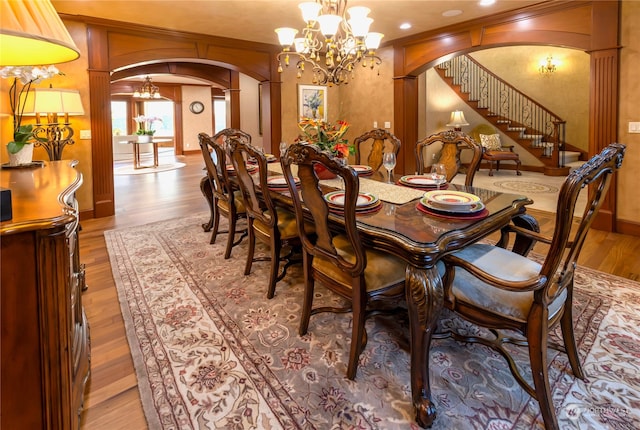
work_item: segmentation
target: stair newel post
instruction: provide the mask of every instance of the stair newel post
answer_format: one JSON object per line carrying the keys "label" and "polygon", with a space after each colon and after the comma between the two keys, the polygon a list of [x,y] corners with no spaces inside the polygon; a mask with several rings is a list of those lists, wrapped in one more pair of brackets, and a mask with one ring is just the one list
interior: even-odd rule
{"label": "stair newel post", "polygon": [[566,121],[562,120],[556,120],[552,122],[554,123],[555,146],[558,153],[558,167],[565,167],[565,127]]}

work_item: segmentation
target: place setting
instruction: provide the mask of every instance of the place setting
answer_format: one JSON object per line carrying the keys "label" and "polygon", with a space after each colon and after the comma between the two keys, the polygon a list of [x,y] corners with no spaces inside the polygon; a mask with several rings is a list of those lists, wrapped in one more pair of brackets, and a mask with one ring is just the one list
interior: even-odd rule
{"label": "place setting", "polygon": [[448,183],[444,177],[435,179],[429,176],[423,175],[407,175],[402,177],[398,180],[398,184],[409,187],[418,189],[431,190],[443,190],[448,188]]}
{"label": "place setting", "polygon": [[416,208],[422,212],[433,216],[451,219],[482,219],[488,215],[488,211],[478,196],[470,193],[456,191],[438,190],[433,190],[425,193],[416,205]]}
{"label": "place setting", "polygon": [[[271,176],[267,178],[267,187],[271,190],[279,192],[284,192],[288,191],[288,187],[285,176],[281,175]],[[297,188],[300,184],[300,180],[298,177],[294,177],[294,182]]]}
{"label": "place setting", "polygon": [[[265,153],[264,155],[267,162],[267,163],[271,163],[279,161],[278,160],[278,158],[273,154]],[[252,157],[253,158],[249,158],[247,161],[248,164],[257,164],[257,163],[256,159]]]}
{"label": "place setting", "polygon": [[[382,207],[382,203],[378,197],[370,193],[360,192],[359,191],[355,210],[357,214],[367,214],[377,212]],[[345,190],[336,190],[328,193],[324,195],[324,199],[328,203],[331,213],[344,214]]]}
{"label": "place setting", "polygon": [[[246,165],[248,173],[251,174],[255,173],[257,171],[259,167],[255,164],[247,163]],[[230,175],[234,175],[236,174],[235,167],[231,164],[227,164],[226,167],[227,173]]]}
{"label": "place setting", "polygon": [[354,169],[358,176],[370,176],[374,173],[372,167],[365,165],[350,165],[350,167]]}
{"label": "place setting", "polygon": [[443,163],[434,163],[431,167],[431,172],[427,175],[409,175],[403,176],[398,180],[398,184],[413,188],[428,190],[443,190],[448,188],[448,183],[446,179],[446,169]]}

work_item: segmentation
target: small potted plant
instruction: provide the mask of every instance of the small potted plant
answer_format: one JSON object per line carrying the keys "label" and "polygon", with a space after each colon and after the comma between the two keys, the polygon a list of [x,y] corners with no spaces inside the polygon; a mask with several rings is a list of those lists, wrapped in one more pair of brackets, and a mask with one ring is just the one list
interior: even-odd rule
{"label": "small potted plant", "polygon": [[[5,78],[14,79],[9,90],[9,96],[10,106],[13,118],[13,140],[8,143],[6,147],[9,154],[9,166],[16,166],[30,164],[32,161],[34,143],[39,142],[46,142],[45,138],[36,136],[38,129],[31,124],[23,125],[22,120],[28,97],[29,92],[33,84],[52,77],[61,74],[55,66],[42,67],[24,66],[17,67],[13,66],[7,66],[0,69],[0,77]],[[17,85],[20,82],[22,86]]]}
{"label": "small potted plant", "polygon": [[142,143],[146,143],[151,142],[152,138],[156,131],[152,127],[154,122],[162,122],[162,119],[158,117],[149,117],[142,115],[135,117],[134,119],[138,125],[138,128],[136,132],[138,136],[138,142]]}

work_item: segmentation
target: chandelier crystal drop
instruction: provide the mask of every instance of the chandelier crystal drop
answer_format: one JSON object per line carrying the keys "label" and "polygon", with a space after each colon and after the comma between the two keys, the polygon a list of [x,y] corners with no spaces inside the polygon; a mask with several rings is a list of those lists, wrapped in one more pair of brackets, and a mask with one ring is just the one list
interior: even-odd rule
{"label": "chandelier crystal drop", "polygon": [[151,79],[148,75],[144,81],[143,85],[139,88],[133,93],[133,97],[137,98],[150,99],[157,99],[161,98],[160,92],[158,87],[152,84]]}
{"label": "chandelier crystal drop", "polygon": [[284,27],[275,29],[283,50],[277,56],[278,70],[281,74],[284,67],[288,67],[293,56],[297,70],[297,78],[301,77],[307,63],[312,67],[314,84],[346,84],[353,78],[354,66],[359,63],[372,69],[382,63],[376,52],[383,37],[382,33],[368,32],[373,20],[368,16],[370,9],[363,6],[355,6],[347,9],[347,0],[317,0],[298,4],[306,25],[302,30],[300,38],[297,29]]}

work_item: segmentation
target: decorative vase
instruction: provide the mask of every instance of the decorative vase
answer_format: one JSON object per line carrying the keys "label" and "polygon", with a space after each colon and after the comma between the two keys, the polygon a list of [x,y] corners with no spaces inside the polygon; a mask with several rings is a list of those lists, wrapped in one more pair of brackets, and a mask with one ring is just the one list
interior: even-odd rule
{"label": "decorative vase", "polygon": [[150,143],[152,139],[152,136],[150,135],[138,135],[138,140],[137,138],[138,143]]}
{"label": "decorative vase", "polygon": [[318,179],[322,180],[333,179],[337,177],[337,175],[326,168],[324,165],[317,163],[313,165],[314,171]]}
{"label": "decorative vase", "polygon": [[24,165],[32,163],[34,144],[25,144],[21,150],[14,154],[9,153],[9,166],[17,166]]}

